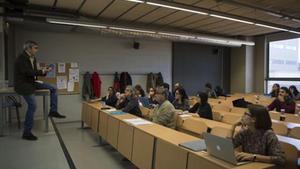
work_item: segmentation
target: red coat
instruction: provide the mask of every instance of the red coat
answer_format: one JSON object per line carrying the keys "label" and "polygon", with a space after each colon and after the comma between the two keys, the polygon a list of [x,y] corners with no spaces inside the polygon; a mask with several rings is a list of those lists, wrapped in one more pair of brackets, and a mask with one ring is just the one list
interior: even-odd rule
{"label": "red coat", "polygon": [[96,72],[95,71],[92,75],[91,82],[94,94],[93,92],[93,96],[99,98],[100,98],[101,94],[101,82],[102,84],[99,74]]}

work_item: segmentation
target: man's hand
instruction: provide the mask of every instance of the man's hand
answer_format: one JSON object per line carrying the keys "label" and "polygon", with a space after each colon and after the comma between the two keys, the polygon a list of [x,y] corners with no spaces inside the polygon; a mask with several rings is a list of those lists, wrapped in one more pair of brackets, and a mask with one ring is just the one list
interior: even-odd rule
{"label": "man's hand", "polygon": [[284,102],[285,101],[284,96],[279,95],[278,98],[278,99],[280,102]]}

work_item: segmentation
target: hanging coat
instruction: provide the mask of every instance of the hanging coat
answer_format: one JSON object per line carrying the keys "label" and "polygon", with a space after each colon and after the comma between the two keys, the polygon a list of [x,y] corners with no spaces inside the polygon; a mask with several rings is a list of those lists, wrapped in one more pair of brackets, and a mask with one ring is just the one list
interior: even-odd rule
{"label": "hanging coat", "polygon": [[156,87],[159,86],[161,86],[164,82],[163,77],[161,73],[162,72],[160,72],[156,74],[155,77]]}
{"label": "hanging coat", "polygon": [[150,89],[151,88],[155,88],[156,86],[155,77],[153,73],[152,72],[148,74],[147,73],[147,78],[146,89],[148,93]]}
{"label": "hanging coat", "polygon": [[88,72],[87,71],[84,75],[83,80],[82,93],[82,97],[84,100],[88,100],[93,97],[93,90],[91,82],[91,77],[92,77],[90,73]]}
{"label": "hanging coat", "polygon": [[120,81],[119,76],[117,72],[116,71],[114,77],[114,81],[113,88],[114,88],[116,92],[120,92]]}
{"label": "hanging coat", "polygon": [[92,79],[91,80],[93,88],[94,94],[93,96],[96,98],[100,98],[101,94],[101,82],[102,84],[99,74],[96,72],[95,71],[92,75]]}
{"label": "hanging coat", "polygon": [[121,93],[124,93],[125,89],[127,85],[132,85],[132,80],[130,74],[127,72],[122,72],[120,76],[120,89]]}

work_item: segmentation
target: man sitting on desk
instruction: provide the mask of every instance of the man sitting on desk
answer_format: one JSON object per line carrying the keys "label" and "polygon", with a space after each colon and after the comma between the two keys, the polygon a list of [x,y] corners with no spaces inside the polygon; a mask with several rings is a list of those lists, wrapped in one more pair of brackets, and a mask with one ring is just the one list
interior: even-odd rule
{"label": "man sitting on desk", "polygon": [[34,93],[36,89],[50,89],[50,110],[49,117],[64,118],[66,116],[60,115],[57,111],[57,97],[56,88],[50,85],[37,80],[37,76],[44,76],[52,69],[48,68],[40,70],[37,69],[36,60],[35,56],[38,50],[38,44],[33,41],[28,41],[23,45],[24,50],[15,61],[14,80],[14,86],[16,93],[22,95],[26,102],[28,106],[25,119],[24,125],[24,129],[22,138],[26,140],[37,140],[37,137],[32,134],[31,130],[33,126],[33,120],[37,105],[36,106],[36,101]]}
{"label": "man sitting on desk", "polygon": [[168,98],[169,91],[168,91],[161,87],[160,87],[156,89],[155,98],[155,99],[158,103],[158,106],[154,108],[153,113],[152,121],[161,125],[171,128],[175,129],[176,124],[175,117],[175,109],[173,105],[167,100]]}

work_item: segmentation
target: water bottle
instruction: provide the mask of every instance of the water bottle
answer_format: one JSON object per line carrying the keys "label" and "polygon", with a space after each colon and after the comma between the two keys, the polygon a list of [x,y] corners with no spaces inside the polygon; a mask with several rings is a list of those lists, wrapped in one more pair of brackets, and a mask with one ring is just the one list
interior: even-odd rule
{"label": "water bottle", "polygon": [[285,109],[280,109],[280,121],[285,121],[285,114],[284,116],[285,112]]}

